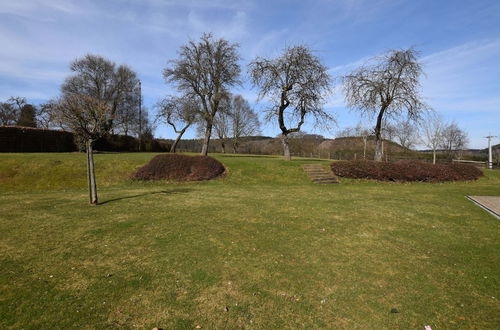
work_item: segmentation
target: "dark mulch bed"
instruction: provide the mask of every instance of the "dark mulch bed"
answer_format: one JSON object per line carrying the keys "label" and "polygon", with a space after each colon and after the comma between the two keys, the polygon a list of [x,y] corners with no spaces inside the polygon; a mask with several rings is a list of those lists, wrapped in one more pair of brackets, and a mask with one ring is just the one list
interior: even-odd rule
{"label": "dark mulch bed", "polygon": [[332,163],[331,167],[334,173],[341,177],[371,179],[382,181],[407,182],[438,182],[475,180],[484,174],[481,170],[471,165],[463,164],[434,164],[417,161],[381,162],[362,160],[356,160],[354,161],[340,161]]}
{"label": "dark mulch bed", "polygon": [[140,180],[163,180],[186,181],[197,181],[213,179],[224,173],[225,169],[222,163],[209,156],[193,156],[173,154],[158,155],[151,159],[149,163],[137,170],[130,178]]}

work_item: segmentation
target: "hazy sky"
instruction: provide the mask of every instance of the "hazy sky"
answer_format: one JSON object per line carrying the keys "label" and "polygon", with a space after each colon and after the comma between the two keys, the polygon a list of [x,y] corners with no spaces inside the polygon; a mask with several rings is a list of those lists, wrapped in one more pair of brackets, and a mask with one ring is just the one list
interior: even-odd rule
{"label": "hazy sky", "polygon": [[[334,78],[344,74],[369,58],[392,48],[404,48],[412,46],[420,50],[426,76],[422,81],[423,93],[428,103],[448,120],[454,120],[469,133],[472,147],[486,147],[486,140],[482,137],[490,133],[500,136],[500,0],[428,0],[411,1],[399,0],[258,1],[136,0],[77,0],[1,0],[0,8],[0,101],[12,96],[26,96],[31,103],[37,104],[58,95],[60,85],[69,73],[69,62],[87,53],[99,54],[120,64],[125,63],[137,72],[143,83],[144,103],[149,109],[163,96],[175,92],[163,81],[162,72],[169,59],[175,59],[180,45],[207,32],[240,44],[243,72],[248,62],[256,56],[273,56],[279,54],[283,47],[299,44],[308,44],[329,68]],[[332,132],[316,131],[327,136],[333,136],[336,129],[354,125],[359,121],[359,116],[344,109],[342,92],[337,88],[326,108],[337,117],[338,125]],[[263,104],[256,104],[256,91],[246,84],[232,92],[243,94],[258,110]],[[264,134],[274,136],[280,132],[275,124],[265,125]],[[173,133],[166,126],[160,126],[156,132],[157,136],[172,137]]]}

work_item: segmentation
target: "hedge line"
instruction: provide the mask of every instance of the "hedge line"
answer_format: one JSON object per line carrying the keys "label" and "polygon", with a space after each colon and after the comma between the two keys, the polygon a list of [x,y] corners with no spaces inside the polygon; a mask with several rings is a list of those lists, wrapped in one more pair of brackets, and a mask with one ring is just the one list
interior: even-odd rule
{"label": "hedge line", "polygon": [[[0,126],[0,152],[73,152],[80,151],[73,133],[59,130],[55,130],[15,126]],[[138,151],[138,140],[134,137],[119,135],[110,135],[97,140],[94,144],[94,149],[98,151],[113,151],[117,152]],[[141,151],[160,152],[168,151],[170,146],[167,142],[149,139],[141,142]]]}
{"label": "hedge line", "polygon": [[479,169],[471,165],[463,164],[451,164],[447,165],[441,164],[434,164],[417,161],[399,161],[394,163],[360,160],[355,161],[339,161],[331,164],[332,171],[338,176],[352,178],[372,179],[382,181],[409,182],[415,181],[422,182],[437,182],[456,181],[475,180],[484,174]]}

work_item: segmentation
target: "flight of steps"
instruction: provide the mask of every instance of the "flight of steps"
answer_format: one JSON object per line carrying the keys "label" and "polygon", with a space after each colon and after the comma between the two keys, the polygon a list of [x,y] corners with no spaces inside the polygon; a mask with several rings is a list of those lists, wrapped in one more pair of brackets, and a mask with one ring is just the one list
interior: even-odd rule
{"label": "flight of steps", "polygon": [[302,166],[304,170],[308,175],[312,182],[319,184],[334,184],[339,182],[337,178],[331,170],[326,169],[320,164],[306,164]]}

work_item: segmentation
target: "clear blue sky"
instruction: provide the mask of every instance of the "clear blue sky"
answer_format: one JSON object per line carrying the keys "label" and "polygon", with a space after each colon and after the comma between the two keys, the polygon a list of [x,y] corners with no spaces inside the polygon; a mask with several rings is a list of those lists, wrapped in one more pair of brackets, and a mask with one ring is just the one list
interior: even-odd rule
{"label": "clear blue sky", "polygon": [[[204,32],[212,32],[217,36],[239,43],[243,67],[256,56],[275,56],[287,45],[308,44],[331,70],[333,76],[340,76],[364,61],[391,48],[403,48],[414,46],[421,51],[427,77],[422,82],[424,95],[428,103],[448,120],[454,120],[469,133],[472,147],[486,147],[486,134],[500,135],[500,0],[427,0],[411,1],[399,0],[259,1],[183,0],[93,0],[2,0],[0,6],[0,101],[12,96],[25,96],[31,102],[36,104],[57,96],[63,79],[69,74],[68,64],[74,59],[86,53],[100,54],[118,63],[126,63],[137,72],[143,83],[145,106],[150,107],[163,96],[174,92],[164,82],[161,74],[168,60],[176,58],[178,47],[190,39],[196,39]],[[343,105],[343,98],[338,88],[325,108],[335,113],[340,128],[357,124],[359,116],[346,110]],[[244,95],[257,109],[263,105],[256,103],[256,91],[245,85],[233,91]],[[279,131],[275,124],[265,126],[264,134],[275,136]],[[157,136],[172,137],[173,133],[161,125],[157,130]],[[330,132],[318,131],[326,136],[332,136],[337,128]]]}

